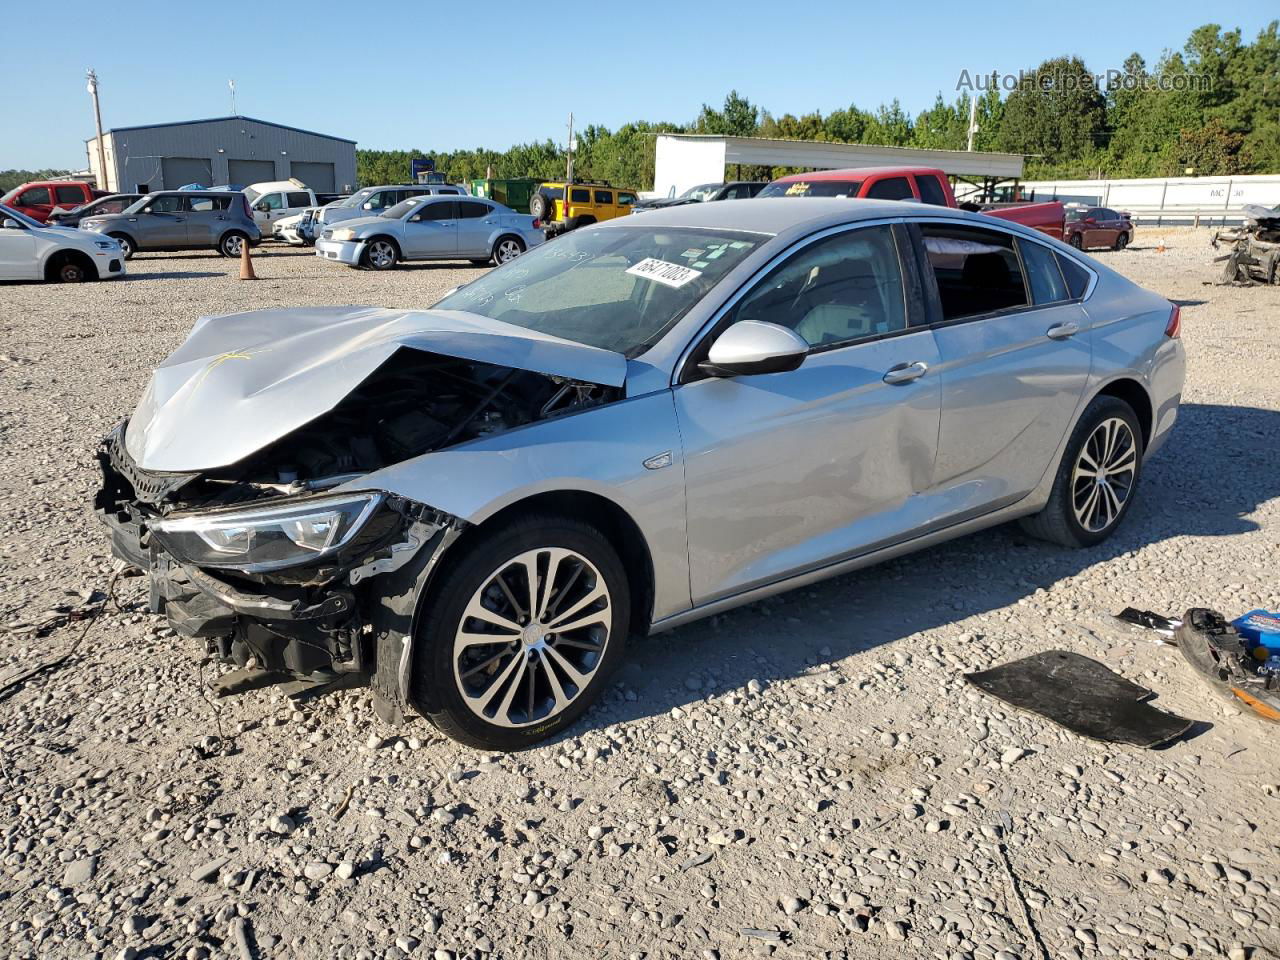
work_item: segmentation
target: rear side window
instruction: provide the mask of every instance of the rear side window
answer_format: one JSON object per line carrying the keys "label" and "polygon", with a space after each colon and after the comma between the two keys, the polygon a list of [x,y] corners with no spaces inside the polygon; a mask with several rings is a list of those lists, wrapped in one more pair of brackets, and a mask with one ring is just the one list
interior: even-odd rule
{"label": "rear side window", "polygon": [[296,192],[292,192],[287,195],[288,199],[287,205],[289,208],[310,206],[312,202],[310,195],[306,193]]}
{"label": "rear side window", "polygon": [[1027,305],[1027,293],[1012,236],[1001,232],[969,227],[956,227],[928,223],[920,225],[927,255],[936,283],[944,321],[951,321]]}
{"label": "rear side window", "polygon": [[84,202],[84,194],[80,187],[60,186],[55,189],[56,201],[59,204],[80,204]]}
{"label": "rear side window", "polygon": [[578,203],[586,203],[590,202],[590,191],[586,189],[575,189],[571,189],[570,196],[571,202]]}
{"label": "rear side window", "polygon": [[36,205],[45,205],[51,203],[50,192],[47,187],[34,187],[26,191],[19,197],[18,204],[31,206]]}
{"label": "rear side window", "polygon": [[203,196],[191,198],[189,209],[193,212],[207,212],[230,209],[231,197],[228,193],[226,197],[217,197]]}
{"label": "rear side window", "polygon": [[927,204],[942,206],[947,206],[945,193],[936,176],[930,175],[916,175],[916,183],[920,193],[920,199]]}
{"label": "rear side window", "polygon": [[1089,272],[1073,260],[1065,256],[1057,256],[1058,261],[1072,299],[1082,299],[1088,287],[1090,278]]}
{"label": "rear side window", "polygon": [[866,198],[896,200],[915,197],[908,181],[905,177],[890,177],[873,183],[866,192]]}
{"label": "rear side window", "polygon": [[458,206],[459,210],[458,217],[462,219],[472,219],[485,217],[491,212],[491,208],[486,204],[475,201],[459,201]]}
{"label": "rear side window", "polygon": [[444,188],[437,191],[438,194],[443,195],[458,195],[461,193],[458,190],[449,188]]}
{"label": "rear side window", "polygon": [[1037,243],[1026,241],[1019,239],[1018,244],[1034,303],[1040,305],[1063,302],[1071,299],[1066,283],[1058,266],[1057,258],[1053,251]]}

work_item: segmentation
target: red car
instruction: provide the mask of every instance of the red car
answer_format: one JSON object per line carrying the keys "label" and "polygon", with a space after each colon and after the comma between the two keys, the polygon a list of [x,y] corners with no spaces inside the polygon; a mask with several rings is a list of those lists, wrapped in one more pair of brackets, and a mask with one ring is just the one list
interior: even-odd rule
{"label": "red car", "polygon": [[1071,208],[1066,211],[1065,240],[1077,249],[1103,247],[1119,250],[1124,249],[1133,239],[1134,229],[1130,213],[1101,207]]}
{"label": "red car", "polygon": [[[810,197],[841,197],[916,201],[927,204],[957,208],[958,204],[947,176],[938,168],[906,166],[883,166],[820,171],[786,176],[770,182],[757,196],[761,198],[785,196]],[[1064,237],[1064,207],[1055,201],[1012,206],[968,207],[991,216],[1021,224],[1058,239]]]}
{"label": "red car", "polygon": [[18,211],[42,223],[46,222],[54,209],[58,207],[68,210],[109,194],[96,189],[89,183],[81,181],[51,181],[47,182],[30,182],[15,188],[0,198],[0,203]]}

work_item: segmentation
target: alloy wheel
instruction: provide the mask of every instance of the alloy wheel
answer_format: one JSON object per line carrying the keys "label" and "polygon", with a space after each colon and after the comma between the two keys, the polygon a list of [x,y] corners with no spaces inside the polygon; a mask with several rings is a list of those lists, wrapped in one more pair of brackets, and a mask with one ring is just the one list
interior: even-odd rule
{"label": "alloy wheel", "polygon": [[395,250],[388,241],[375,241],[369,248],[368,256],[371,264],[378,269],[385,269],[395,264]]}
{"label": "alloy wheel", "polygon": [[503,264],[520,256],[522,252],[520,246],[515,240],[507,239],[499,243],[495,258],[499,264]]}
{"label": "alloy wheel", "polygon": [[1089,534],[1105,531],[1117,521],[1134,488],[1137,466],[1137,444],[1131,426],[1122,418],[1110,417],[1096,427],[1082,447],[1072,474],[1072,508],[1077,521]]}
{"label": "alloy wheel", "polygon": [[488,575],[472,596],[457,627],[453,650],[454,680],[465,704],[480,719],[501,727],[520,727],[546,721],[564,712],[586,689],[602,664],[613,622],[612,599],[606,582],[594,564],[580,553],[559,547],[540,547],[515,556]]}
{"label": "alloy wheel", "polygon": [[244,241],[242,237],[235,235],[227,238],[223,243],[224,252],[230,257],[237,257],[241,255]]}

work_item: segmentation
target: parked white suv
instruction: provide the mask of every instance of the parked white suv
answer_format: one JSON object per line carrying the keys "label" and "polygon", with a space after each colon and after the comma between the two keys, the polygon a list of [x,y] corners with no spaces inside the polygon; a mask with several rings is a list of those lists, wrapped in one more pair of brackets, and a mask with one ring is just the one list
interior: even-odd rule
{"label": "parked white suv", "polygon": [[124,276],[125,260],[121,247],[115,239],[80,229],[46,225],[6,206],[0,206],[0,280],[47,280],[65,282],[77,282]]}
{"label": "parked white suv", "polygon": [[298,179],[283,181],[260,182],[247,186],[243,190],[264,239],[274,236],[274,223],[283,218],[299,214],[309,208],[318,205],[315,193]]}

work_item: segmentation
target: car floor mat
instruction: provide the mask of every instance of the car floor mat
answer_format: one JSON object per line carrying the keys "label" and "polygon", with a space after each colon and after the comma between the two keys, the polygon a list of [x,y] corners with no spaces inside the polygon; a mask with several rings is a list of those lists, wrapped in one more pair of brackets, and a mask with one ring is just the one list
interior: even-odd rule
{"label": "car floor mat", "polygon": [[965,680],[987,693],[1013,706],[1045,717],[1076,733],[1099,741],[1127,743],[1144,747],[1154,747],[1182,735],[1193,726],[1194,721],[1157,709],[1144,701],[1152,695],[1150,691],[1125,679],[1096,660],[1069,651],[1051,650],[998,666],[989,670],[966,674]]}

